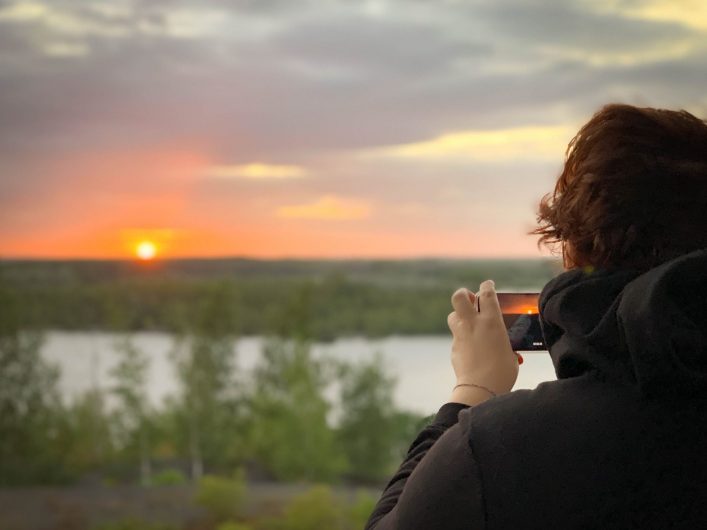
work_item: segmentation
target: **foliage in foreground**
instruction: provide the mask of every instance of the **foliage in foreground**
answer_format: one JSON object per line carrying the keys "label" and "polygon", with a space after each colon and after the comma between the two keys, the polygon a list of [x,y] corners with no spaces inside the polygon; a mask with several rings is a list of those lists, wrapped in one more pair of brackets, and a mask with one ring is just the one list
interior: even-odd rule
{"label": "foliage in foreground", "polygon": [[[237,477],[235,481],[228,478],[215,489],[223,489],[214,496],[220,498],[216,504],[200,504],[205,510],[205,518],[194,521],[188,528],[198,528],[202,530],[362,530],[375,505],[375,498],[367,493],[359,492],[353,497],[335,492],[327,485],[315,485],[290,499],[281,507],[278,515],[231,513],[226,517],[223,502],[232,492],[222,497],[223,493],[234,486],[229,481],[238,483],[238,494],[248,495],[244,485]],[[182,527],[158,522],[142,521],[133,517],[94,526],[90,530],[177,530]],[[205,497],[211,497],[215,491],[212,487],[215,482],[205,486],[199,485],[195,498],[196,503],[202,503],[205,493],[204,487],[209,490]],[[211,479],[215,477],[203,477]]]}
{"label": "foliage in foreground", "polygon": [[[311,300],[308,290],[296,293],[282,308],[274,321],[282,336],[269,338],[250,381],[245,381],[238,370],[234,339],[227,324],[237,316],[230,312],[229,297],[217,289],[200,302],[198,317],[185,320],[181,333],[176,336],[173,360],[180,384],[178,392],[159,408],[147,403],[149,358],[135,346],[127,332],[115,343],[120,360],[111,372],[113,383],[108,391],[96,388],[68,403],[60,399],[57,384],[58,373],[40,356],[41,336],[24,330],[11,293],[0,291],[0,306],[6,313],[0,321],[0,485],[67,483],[88,476],[111,482],[138,482],[146,486],[183,483],[184,471],[196,483],[204,473],[219,474],[243,465],[273,479],[335,482],[344,478],[367,482],[378,482],[388,475],[412,437],[410,426],[418,420],[417,416],[396,409],[392,401],[394,385],[380,358],[365,363],[341,362],[311,354]],[[336,425],[329,420],[335,410],[339,419]],[[339,395],[332,399],[331,389],[338,389]]]}
{"label": "foliage in foreground", "polygon": [[177,530],[177,528],[172,525],[162,523],[148,522],[133,518],[128,518],[119,521],[106,523],[95,526],[93,526],[91,530]]}
{"label": "foliage in foreground", "polygon": [[246,493],[246,486],[243,474],[240,470],[231,478],[206,475],[199,480],[195,497],[196,504],[206,509],[214,521],[221,522],[241,517]]}
{"label": "foliage in foreground", "polygon": [[258,530],[362,530],[375,505],[375,498],[360,491],[353,500],[348,500],[333,491],[328,485],[317,485],[292,498],[285,507],[281,516],[265,518],[256,521],[255,525]]}

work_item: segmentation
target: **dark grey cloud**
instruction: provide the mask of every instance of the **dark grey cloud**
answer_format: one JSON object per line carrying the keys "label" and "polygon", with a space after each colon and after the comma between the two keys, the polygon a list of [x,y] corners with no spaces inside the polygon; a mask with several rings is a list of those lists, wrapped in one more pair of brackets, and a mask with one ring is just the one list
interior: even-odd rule
{"label": "dark grey cloud", "polygon": [[549,45],[558,51],[566,50],[570,52],[578,49],[587,53],[608,52],[616,54],[656,49],[681,39],[698,38],[698,33],[694,30],[673,22],[644,20],[609,12],[597,12],[587,9],[588,5],[549,1],[535,2],[526,2],[514,0],[483,4],[468,8],[469,15],[481,20],[486,27],[492,28],[500,40],[541,49]]}
{"label": "dark grey cloud", "polygon": [[[13,76],[11,68],[2,78],[13,90],[17,84],[39,83],[33,90],[33,110],[26,109],[27,93],[15,102],[11,93],[0,105],[20,114],[26,108],[25,126],[31,134],[34,121],[46,117],[48,135],[55,135],[57,129],[80,121],[96,142],[107,135],[109,142],[126,127],[135,142],[191,126],[196,133],[240,133],[240,124],[253,135],[251,146],[269,150],[280,148],[341,148],[409,140],[451,127],[465,126],[473,118],[548,102],[578,99],[582,93],[594,93],[605,69],[590,67],[576,59],[540,60],[528,70],[495,73],[493,66],[509,60],[508,48],[518,47],[518,56],[529,55],[533,48],[552,43],[606,50],[641,47],[667,37],[684,37],[689,31],[674,25],[600,16],[562,5],[536,4],[532,9],[504,2],[489,4],[454,4],[434,17],[422,20],[402,16],[402,4],[390,3],[391,11],[385,16],[371,17],[340,8],[341,3],[329,2],[331,9],[305,10],[265,42],[232,42],[227,35],[206,35],[190,40],[165,34],[136,34],[124,39],[91,34],[83,39],[92,52],[89,57],[60,59],[35,56],[36,76]],[[135,27],[149,15],[153,25],[166,27],[167,8],[200,5],[182,2],[138,3],[131,16],[91,12],[81,3],[64,0],[57,4],[92,22],[115,22],[121,27]],[[3,42],[6,56],[26,52],[28,38],[16,28],[13,41]],[[252,11],[255,3],[215,2],[217,8]],[[43,39],[34,24],[22,23],[22,32]],[[282,15],[283,3],[270,4],[274,19]],[[459,38],[466,23],[470,27],[465,40]],[[259,14],[268,14],[265,3],[256,8]],[[108,127],[117,133],[99,133]]]}
{"label": "dark grey cloud", "polygon": [[485,43],[459,39],[445,33],[444,28],[420,22],[408,22],[392,19],[379,19],[358,15],[343,17],[333,20],[323,17],[318,17],[282,31],[274,40],[273,44],[283,56],[297,58],[310,63],[312,67],[326,69],[329,65],[347,67],[370,80],[386,79],[401,75],[408,79],[413,78],[422,79],[435,75],[448,75],[455,61],[462,59],[480,60],[490,52],[491,46]]}

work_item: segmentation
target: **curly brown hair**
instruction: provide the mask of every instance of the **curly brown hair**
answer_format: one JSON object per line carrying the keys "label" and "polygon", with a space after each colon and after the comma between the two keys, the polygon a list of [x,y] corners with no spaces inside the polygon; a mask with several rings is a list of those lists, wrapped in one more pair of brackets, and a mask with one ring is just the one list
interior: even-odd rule
{"label": "curly brown hair", "polygon": [[707,247],[707,123],[688,112],[636,107],[623,104],[609,104],[600,109],[580,130],[567,146],[565,163],[554,190],[542,197],[537,214],[538,227],[529,233],[541,236],[538,242],[552,248],[560,243],[566,267],[625,268],[643,271],[690,251]]}

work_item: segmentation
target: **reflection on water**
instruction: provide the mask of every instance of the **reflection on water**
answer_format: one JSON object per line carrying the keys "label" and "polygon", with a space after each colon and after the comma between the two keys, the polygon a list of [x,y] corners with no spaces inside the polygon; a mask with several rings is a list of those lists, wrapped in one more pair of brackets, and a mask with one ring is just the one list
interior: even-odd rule
{"label": "reflection on water", "polygon": [[[446,401],[454,382],[449,356],[451,336],[394,336],[383,339],[345,338],[331,343],[314,345],[313,350],[316,354],[330,354],[336,358],[349,360],[371,358],[377,351],[382,353],[388,370],[397,377],[395,396],[398,406],[425,414],[430,414]],[[111,382],[109,373],[117,360],[113,346],[118,336],[110,333],[74,332],[50,332],[46,334],[42,353],[46,359],[59,365],[62,372],[60,387],[65,396],[72,397],[94,387],[109,389]],[[149,398],[157,405],[166,396],[177,391],[177,382],[169,355],[173,346],[172,337],[166,333],[144,332],[133,334],[135,345],[148,353],[151,361],[149,373]],[[547,352],[525,353],[516,388],[534,388],[538,383],[556,378]],[[237,357],[237,365],[246,380],[250,371],[256,365],[263,340],[261,337],[243,337],[234,344],[234,353]]]}

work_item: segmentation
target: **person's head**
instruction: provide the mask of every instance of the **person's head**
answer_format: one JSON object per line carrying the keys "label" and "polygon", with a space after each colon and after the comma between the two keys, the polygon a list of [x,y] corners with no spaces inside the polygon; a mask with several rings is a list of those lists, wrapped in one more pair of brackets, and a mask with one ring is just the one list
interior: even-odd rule
{"label": "person's head", "polygon": [[538,227],[530,233],[541,236],[537,245],[561,245],[566,268],[590,266],[603,269],[628,268],[643,271],[678,256],[700,248],[707,248],[707,123],[687,112],[635,107],[621,104],[611,104],[603,107],[580,130],[568,145],[565,164],[553,191],[542,198],[537,215]]}

